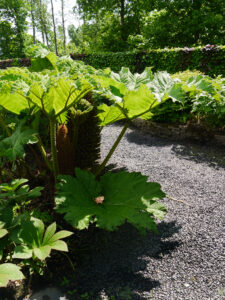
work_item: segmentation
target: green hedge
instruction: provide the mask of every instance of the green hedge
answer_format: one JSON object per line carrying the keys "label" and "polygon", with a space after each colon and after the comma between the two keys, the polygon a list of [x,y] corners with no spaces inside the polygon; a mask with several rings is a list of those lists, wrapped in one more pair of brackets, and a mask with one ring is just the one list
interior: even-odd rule
{"label": "green hedge", "polygon": [[[165,70],[171,74],[189,69],[190,70],[198,70],[213,77],[220,75],[225,76],[225,46],[208,45],[204,47],[190,48],[179,48],[167,49],[151,50],[147,52],[129,52],[107,53],[79,54],[71,54],[72,59],[81,60],[97,69],[103,69],[109,67],[114,71],[117,72],[123,67],[129,67],[132,72],[141,72],[148,66],[153,67],[153,72]],[[24,59],[13,59],[0,61],[0,69],[13,66],[30,66],[30,61],[29,57]]]}
{"label": "green hedge", "polygon": [[204,47],[190,48],[182,48],[151,50],[147,52],[104,53],[82,54],[73,54],[70,56],[74,59],[81,60],[90,65],[96,68],[103,68],[110,67],[113,71],[118,72],[123,67],[129,67],[132,72],[142,72],[146,66],[152,66],[154,71],[166,70],[170,73],[187,70],[187,69],[192,70],[196,69],[213,77],[219,75],[225,76],[225,46],[208,45]]}
{"label": "green hedge", "polygon": [[31,65],[31,61],[30,58],[14,58],[16,59],[12,59],[2,60],[0,62],[0,69],[6,69],[8,67],[29,67]]}

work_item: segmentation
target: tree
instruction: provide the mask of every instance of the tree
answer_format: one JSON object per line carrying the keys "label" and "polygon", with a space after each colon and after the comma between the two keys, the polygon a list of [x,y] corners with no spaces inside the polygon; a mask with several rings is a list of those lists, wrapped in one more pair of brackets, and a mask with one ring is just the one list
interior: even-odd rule
{"label": "tree", "polygon": [[62,24],[63,36],[63,40],[64,52],[66,52],[66,40],[65,25],[64,10],[65,1],[63,0],[61,0],[61,8]]}
{"label": "tree", "polygon": [[[7,22],[12,23],[12,26],[9,33],[13,33],[14,45],[16,48],[12,50],[14,54],[18,57],[22,57],[24,54],[24,36],[23,36],[27,29],[27,25],[26,18],[28,14],[28,9],[27,2],[24,0],[0,0],[0,16],[3,21],[5,21],[4,26],[5,26]],[[9,25],[7,25],[8,27],[9,29]]]}
{"label": "tree", "polygon": [[[225,11],[224,0],[175,0],[171,1],[159,0],[158,1],[150,0],[77,0],[77,5],[74,11],[78,12],[86,25],[88,24],[90,35],[97,27],[97,33],[94,39],[98,41],[94,46],[93,50],[121,51],[126,50],[130,47],[136,47],[136,41],[140,41],[141,48],[155,48],[192,46],[210,44],[225,44],[225,24],[224,19]],[[119,28],[116,24],[117,34],[114,34],[114,30],[102,22],[110,23],[105,19],[109,14],[113,25],[115,26],[115,19],[119,20]],[[78,35],[85,31],[83,25]],[[89,43],[89,37],[82,38]],[[111,37],[108,33],[113,33]],[[109,44],[109,49],[105,46]],[[142,42],[146,43],[145,47]],[[130,43],[131,40],[135,42]],[[102,28],[107,31],[103,31]]]}
{"label": "tree", "polygon": [[79,13],[80,13],[84,20],[89,19],[87,20],[95,19],[96,21],[96,16],[100,17],[99,16],[99,15],[103,16],[107,13],[114,13],[118,15],[119,15],[120,19],[121,30],[120,31],[122,41],[126,41],[125,28],[126,24],[125,23],[126,5],[128,1],[124,0],[103,0],[105,1],[97,0],[77,0],[77,5]]}
{"label": "tree", "polygon": [[53,2],[52,0],[50,1],[51,3],[52,19],[53,25],[54,38],[55,46],[55,50],[57,56],[58,54],[58,50],[57,41],[56,26],[55,22],[54,7]]}
{"label": "tree", "polygon": [[32,25],[33,33],[33,44],[36,44],[36,26],[35,22],[36,24],[35,19],[35,5],[34,0],[28,0],[30,5],[30,12]]}
{"label": "tree", "polygon": [[42,1],[43,0],[38,0],[38,21],[40,30],[42,34],[42,38],[44,45],[46,41],[46,44],[49,49],[50,47],[49,43],[50,27],[49,21],[50,17],[47,8],[47,3]]}
{"label": "tree", "polygon": [[146,18],[146,22],[143,28],[143,34],[145,38],[149,40],[149,46],[154,48],[175,47],[180,47],[200,45],[211,44],[224,44],[225,40],[225,25],[224,20],[225,8],[223,0],[197,0],[193,1],[187,0],[176,0],[166,3],[162,1],[157,2],[158,4],[157,10],[149,14]]}
{"label": "tree", "polygon": [[0,51],[1,49],[0,55],[1,59],[9,58],[13,57],[13,49],[16,49],[14,48],[13,47],[13,41],[12,39],[14,35],[14,31],[10,22],[1,20],[0,23]]}
{"label": "tree", "polygon": [[[106,32],[102,31],[103,35],[107,37],[107,41],[105,38],[105,43],[102,38],[103,50],[112,51],[120,51],[127,50],[129,46],[127,42],[129,35],[133,35],[140,34],[142,29],[144,17],[146,13],[146,7],[151,10],[153,9],[154,0],[147,0],[149,1],[141,0],[106,0],[102,1],[98,0],[77,0],[77,5],[74,9],[74,12],[78,12],[85,24],[97,25],[98,31],[98,36],[101,31],[101,27],[110,31]],[[114,29],[107,26],[104,26],[103,22],[109,23],[106,16],[110,16],[110,18],[114,26],[116,21],[116,26],[117,34],[114,34]],[[113,34],[114,40],[110,38],[109,33]],[[109,48],[106,47],[106,44],[109,44]],[[109,37],[110,43],[107,42]]]}

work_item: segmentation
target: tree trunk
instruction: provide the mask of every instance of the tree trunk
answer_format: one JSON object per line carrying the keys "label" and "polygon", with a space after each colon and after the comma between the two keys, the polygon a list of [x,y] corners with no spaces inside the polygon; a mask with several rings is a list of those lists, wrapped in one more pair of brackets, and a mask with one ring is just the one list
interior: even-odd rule
{"label": "tree trunk", "polygon": [[44,32],[47,46],[49,49],[49,43],[48,34],[47,30],[46,23],[44,23]]}
{"label": "tree trunk", "polygon": [[64,10],[64,0],[61,0],[62,14],[62,21],[63,35],[63,39],[64,51],[66,54],[66,38],[65,29],[65,25]]}
{"label": "tree trunk", "polygon": [[134,2],[134,11],[135,11],[134,15],[136,26],[136,34],[141,34],[140,25],[140,12],[141,8],[139,4],[139,1],[138,0]]}
{"label": "tree trunk", "polygon": [[34,10],[34,5],[33,0],[30,0],[30,5],[31,19],[32,23],[33,35],[33,44],[36,44],[36,30],[35,25]]}
{"label": "tree trunk", "polygon": [[53,27],[54,35],[55,49],[56,55],[58,55],[57,39],[56,30],[55,21],[54,10],[53,1],[51,0],[51,5],[52,15]]}
{"label": "tree trunk", "polygon": [[124,16],[125,18],[125,0],[120,0],[120,12],[121,28],[121,37],[122,41],[125,41],[125,23],[124,18],[125,20]]}
{"label": "tree trunk", "polygon": [[21,30],[20,16],[19,13],[16,8],[12,9],[14,10],[14,19],[16,27],[17,36],[19,43],[19,51],[20,55],[23,55],[24,51],[24,45],[23,32]]}
{"label": "tree trunk", "polygon": [[40,17],[41,29],[42,39],[44,45],[45,43],[45,37],[44,28],[44,24],[43,13],[42,0],[39,0],[39,13]]}

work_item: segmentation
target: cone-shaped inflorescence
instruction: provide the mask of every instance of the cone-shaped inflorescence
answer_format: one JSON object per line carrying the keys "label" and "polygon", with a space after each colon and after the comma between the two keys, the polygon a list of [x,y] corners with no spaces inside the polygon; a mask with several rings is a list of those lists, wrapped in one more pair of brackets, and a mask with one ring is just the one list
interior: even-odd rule
{"label": "cone-shaped inflorescence", "polygon": [[62,124],[58,126],[58,127],[56,139],[57,141],[57,156],[59,167],[59,173],[62,174],[73,175],[75,166],[75,151],[69,136],[67,125],[63,124]]}
{"label": "cone-shaped inflorescence", "polygon": [[92,99],[92,93],[90,92],[85,96],[86,100],[82,100],[76,108],[76,116],[70,119],[68,124],[69,132],[73,132],[73,144],[75,147],[75,163],[76,167],[83,169],[87,169],[94,170],[97,165],[100,158],[100,143],[101,141],[100,128],[98,124],[97,109]]}
{"label": "cone-shaped inflorescence", "polygon": [[59,174],[74,174],[74,168],[78,167],[82,169],[88,169],[93,170],[97,167],[100,156],[100,128],[98,124],[97,109],[92,102],[92,96],[90,92],[86,97],[87,100],[83,99],[71,109],[68,115],[68,120],[67,125],[63,124],[58,127],[57,138],[57,153],[59,165]]}
{"label": "cone-shaped inflorescence", "polygon": [[88,169],[93,170],[97,167],[99,159],[100,159],[100,143],[101,139],[100,134],[100,129],[98,125],[97,110],[94,106],[93,108],[88,114],[86,119],[79,127],[79,132],[77,141],[77,145],[75,153],[75,156],[76,166],[82,169]]}

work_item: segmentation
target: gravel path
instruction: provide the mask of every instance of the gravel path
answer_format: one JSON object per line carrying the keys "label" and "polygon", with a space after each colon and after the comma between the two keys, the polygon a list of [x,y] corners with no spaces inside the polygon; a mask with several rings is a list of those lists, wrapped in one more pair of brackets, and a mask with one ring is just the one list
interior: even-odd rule
{"label": "gravel path", "polygon": [[[133,128],[129,129],[109,163],[111,167],[125,168],[131,171],[137,171],[149,176],[149,180],[159,182],[164,192],[174,198],[182,200],[184,203],[169,199],[162,199],[169,210],[164,221],[158,224],[159,234],[155,235],[150,233],[145,236],[140,236],[138,232],[129,225],[122,226],[118,231],[108,234],[104,237],[107,241],[103,242],[102,233],[97,237],[95,246],[90,249],[90,258],[81,267],[79,271],[82,289],[92,295],[90,299],[119,299],[123,300],[136,299],[175,300],[214,300],[225,299],[225,236],[224,232],[225,218],[225,165],[224,148],[218,148],[214,146],[175,142],[162,138],[152,137]],[[113,125],[103,129],[102,136],[102,152],[104,157],[121,130],[121,125]]]}

